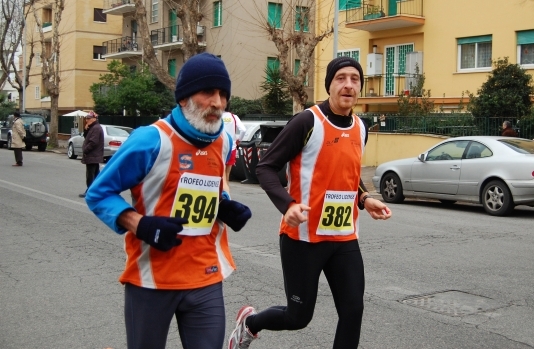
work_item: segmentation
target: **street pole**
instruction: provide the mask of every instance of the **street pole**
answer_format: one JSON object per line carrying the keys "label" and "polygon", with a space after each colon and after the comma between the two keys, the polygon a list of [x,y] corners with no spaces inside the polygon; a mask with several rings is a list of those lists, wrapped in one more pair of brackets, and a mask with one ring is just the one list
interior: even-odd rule
{"label": "street pole", "polygon": [[26,35],[26,22],[24,16],[24,11],[22,11],[23,35],[21,42],[23,46],[23,74],[22,95],[22,109],[20,112],[21,114],[25,112],[26,108],[25,107],[26,97],[25,99],[26,87]]}
{"label": "street pole", "polygon": [[338,44],[338,27],[339,7],[339,0],[335,0],[334,5],[335,6],[334,11],[334,24],[333,22],[334,28],[334,32],[333,41],[334,39],[333,46],[333,58],[337,58]]}

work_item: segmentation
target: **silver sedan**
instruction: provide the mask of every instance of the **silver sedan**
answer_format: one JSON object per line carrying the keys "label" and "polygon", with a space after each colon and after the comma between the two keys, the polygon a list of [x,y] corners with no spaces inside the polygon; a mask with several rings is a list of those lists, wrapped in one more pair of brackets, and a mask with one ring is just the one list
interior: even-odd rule
{"label": "silver sedan", "polygon": [[400,203],[407,197],[436,199],[447,205],[453,204],[457,201],[481,203],[488,214],[498,216],[508,215],[516,205],[534,206],[534,141],[520,138],[489,136],[454,137],[443,141],[417,157],[387,162],[378,166],[373,177],[373,185],[387,203]]}
{"label": "silver sedan", "polygon": [[[104,134],[104,161],[107,161],[113,155],[129,136],[133,129],[129,127],[112,125],[107,125],[101,124]],[[80,155],[82,155],[82,147],[84,140],[83,133],[79,134],[79,135],[71,137],[68,142],[67,156],[71,159],[76,159]]]}

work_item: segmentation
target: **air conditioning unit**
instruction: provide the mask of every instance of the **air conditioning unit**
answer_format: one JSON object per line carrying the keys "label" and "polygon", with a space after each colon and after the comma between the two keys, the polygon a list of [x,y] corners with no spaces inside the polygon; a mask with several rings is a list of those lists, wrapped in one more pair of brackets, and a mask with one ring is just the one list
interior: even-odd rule
{"label": "air conditioning unit", "polygon": [[405,72],[406,76],[405,81],[405,91],[410,91],[412,86],[413,86],[417,83],[418,73],[419,75],[423,74],[423,52],[419,51],[415,51],[406,54],[406,65]]}
{"label": "air conditioning unit", "polygon": [[204,35],[204,27],[202,26],[197,26],[197,35]]}
{"label": "air conditioning unit", "polygon": [[377,53],[369,53],[367,56],[367,61],[366,72],[368,76],[371,76],[382,75],[383,58],[383,54]]}

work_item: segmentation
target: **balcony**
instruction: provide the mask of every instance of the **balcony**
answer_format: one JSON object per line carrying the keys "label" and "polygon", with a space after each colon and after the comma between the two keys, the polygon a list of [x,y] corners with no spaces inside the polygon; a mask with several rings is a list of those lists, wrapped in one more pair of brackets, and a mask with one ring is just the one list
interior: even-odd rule
{"label": "balcony", "polygon": [[389,5],[393,2],[387,0],[362,0],[361,7],[346,10],[346,28],[357,29],[371,32],[418,26],[424,25],[425,20],[423,13],[423,0],[400,0],[395,1],[393,6]]}
{"label": "balcony", "polygon": [[[177,24],[172,26],[155,30],[152,30],[150,35],[152,46],[153,44],[154,49],[158,49],[164,51],[168,51],[180,48],[183,44],[183,28]],[[198,42],[199,46],[206,46],[205,34],[206,26],[197,26],[197,32]]]}
{"label": "balcony", "polygon": [[101,58],[124,59],[122,58],[142,57],[142,42],[135,39],[129,36],[124,37],[104,42],[103,43],[104,52]]}
{"label": "balcony", "polygon": [[366,101],[359,101],[367,104],[382,103],[389,103],[396,104],[399,95],[405,95],[409,94],[410,90],[415,87],[420,76],[419,74],[397,73],[388,73],[390,74],[376,75],[364,75],[364,90],[361,91],[360,98],[366,98]]}
{"label": "balcony", "polygon": [[126,13],[130,13],[135,11],[135,5],[133,0],[104,0],[103,13],[113,15],[122,15]]}

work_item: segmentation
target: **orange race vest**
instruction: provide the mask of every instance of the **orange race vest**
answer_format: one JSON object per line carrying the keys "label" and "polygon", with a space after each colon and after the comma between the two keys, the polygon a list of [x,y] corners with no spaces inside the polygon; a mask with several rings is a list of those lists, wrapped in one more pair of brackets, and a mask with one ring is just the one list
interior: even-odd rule
{"label": "orange race vest", "polygon": [[286,234],[293,239],[310,242],[333,241],[346,241],[358,239],[358,210],[357,205],[361,166],[361,159],[365,143],[365,130],[362,122],[356,115],[352,115],[353,123],[349,128],[338,128],[332,124],[316,105],[308,109],[314,114],[314,125],[312,134],[299,155],[290,161],[287,170],[289,194],[299,203],[310,206],[311,210],[306,213],[308,220],[297,227],[291,227],[282,220],[280,228],[280,234]]}
{"label": "orange race vest", "polygon": [[228,245],[226,226],[216,218],[226,156],[229,151],[229,141],[225,133],[210,145],[200,150],[185,140],[164,120],[159,120],[153,125],[159,130],[161,145],[158,157],[148,175],[131,190],[134,207],[141,214],[151,216],[173,216],[188,217],[189,221],[180,234],[183,243],[167,252],[156,250],[138,238],[131,232],[125,234],[125,249],[127,256],[125,269],[119,280],[123,283],[129,283],[146,288],[161,289],[194,289],[214,284],[221,281],[232,273],[235,267]]}

